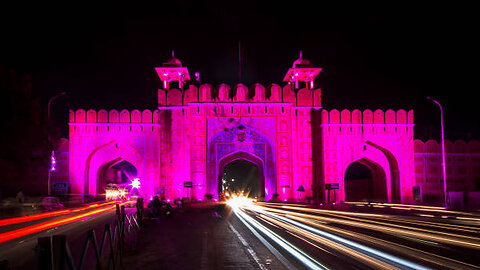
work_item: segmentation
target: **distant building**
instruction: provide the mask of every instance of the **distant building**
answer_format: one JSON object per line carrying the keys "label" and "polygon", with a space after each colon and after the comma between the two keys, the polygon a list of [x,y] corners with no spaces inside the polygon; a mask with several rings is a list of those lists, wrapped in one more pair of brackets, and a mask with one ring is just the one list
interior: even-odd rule
{"label": "distant building", "polygon": [[[458,140],[454,142],[448,141],[445,142],[446,160],[447,189],[452,193],[461,193],[465,199],[465,203],[472,207],[475,206],[480,207],[480,141],[473,140],[468,143],[462,140]],[[421,187],[424,202],[441,200],[443,196],[443,187],[442,166],[441,145],[437,141],[431,140],[424,142],[420,140],[414,140],[416,185]]]}

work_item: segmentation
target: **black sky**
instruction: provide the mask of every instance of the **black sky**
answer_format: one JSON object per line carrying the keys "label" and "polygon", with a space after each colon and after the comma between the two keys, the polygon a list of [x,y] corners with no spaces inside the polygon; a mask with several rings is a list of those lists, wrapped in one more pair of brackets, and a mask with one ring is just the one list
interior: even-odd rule
{"label": "black sky", "polygon": [[172,49],[191,73],[200,72],[202,81],[217,85],[223,82],[232,84],[238,82],[237,44],[241,39],[243,82],[247,84],[258,82],[263,84],[280,83],[284,75],[302,49],[304,56],[324,69],[316,82],[322,89],[322,101],[325,108],[415,109],[415,138],[439,138],[439,112],[437,106],[425,99],[428,94],[444,104],[447,138],[454,139],[480,138],[480,127],[478,119],[475,76],[476,76],[478,21],[471,7],[435,6],[398,6],[381,11],[329,12],[323,8],[306,5],[294,10],[278,2],[276,6],[245,1],[230,6],[213,1],[182,1],[146,11],[114,11],[109,9],[93,12],[94,8],[66,8],[62,11],[45,8],[34,10],[14,9],[8,18],[2,19],[2,46],[0,64],[32,75],[35,90],[45,105],[50,97],[62,91],[70,93],[52,105],[52,111],[58,124],[66,123],[68,108],[143,109],[156,107],[156,91],[161,85],[153,69],[169,58]]}

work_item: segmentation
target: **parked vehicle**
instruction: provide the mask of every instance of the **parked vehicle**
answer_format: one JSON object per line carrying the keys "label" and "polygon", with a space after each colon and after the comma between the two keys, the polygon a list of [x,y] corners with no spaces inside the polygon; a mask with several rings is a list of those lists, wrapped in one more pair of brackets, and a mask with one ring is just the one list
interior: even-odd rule
{"label": "parked vehicle", "polygon": [[41,202],[40,205],[41,209],[45,211],[47,211],[63,209],[64,207],[60,202],[60,200],[56,197],[44,197]]}

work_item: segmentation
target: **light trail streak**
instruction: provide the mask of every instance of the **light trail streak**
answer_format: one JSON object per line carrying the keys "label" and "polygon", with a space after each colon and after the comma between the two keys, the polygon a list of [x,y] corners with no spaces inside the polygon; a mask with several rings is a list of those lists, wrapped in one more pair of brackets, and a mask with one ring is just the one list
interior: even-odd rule
{"label": "light trail streak", "polygon": [[[346,202],[344,203],[354,205],[369,206],[373,206],[377,205],[389,207],[390,208],[407,210],[426,211],[434,212],[449,213],[453,214],[466,215],[470,216],[474,215],[473,213],[456,211],[448,210],[444,207],[429,206],[421,205],[396,204],[390,203],[374,203],[352,202]],[[475,219],[479,221],[480,221],[480,218]]]}
{"label": "light trail streak", "polygon": [[293,245],[264,226],[257,221],[252,218],[245,213],[238,207],[232,207],[235,214],[243,223],[247,223],[252,226],[257,230],[261,232],[266,236],[277,244],[281,247],[286,251],[296,258],[306,266],[311,269],[328,269],[323,265],[315,260]]}
{"label": "light trail streak", "polygon": [[[262,202],[242,207],[253,214],[265,224],[274,228],[280,228],[290,235],[297,238],[322,251],[332,254],[345,254],[366,265],[370,268],[389,268],[393,267],[423,269],[428,267],[458,269],[480,269],[478,266],[433,253],[417,248],[386,240],[335,226],[336,223],[356,228],[378,231],[382,233],[386,233],[412,241],[419,241],[425,244],[435,244],[439,248],[443,248],[438,243],[448,244],[473,249],[480,249],[480,238],[475,236],[480,232],[478,227],[465,225],[451,224],[425,220],[400,218],[393,215],[389,215],[362,213],[317,209],[302,205],[269,203]],[[428,207],[424,210],[442,211],[440,207]],[[474,216],[457,218],[469,220],[477,220]],[[420,214],[428,218],[436,217],[432,215]],[[394,203],[390,206],[396,207]]]}
{"label": "light trail streak", "polygon": [[[275,219],[283,221],[296,227],[301,228],[317,235],[328,239],[342,245],[347,246],[351,249],[365,253],[377,258],[381,258],[385,262],[395,265],[416,269],[430,269],[420,265],[395,256],[370,247],[366,246],[344,238],[312,227],[307,225],[288,218],[284,217],[265,211],[258,207],[250,207],[248,209],[268,216]],[[380,265],[371,258],[370,263],[374,263],[381,267]],[[339,247],[335,245],[330,242],[328,246],[333,246],[338,249]],[[361,257],[364,262],[368,259],[365,257]],[[344,249],[344,252],[348,252],[348,249]],[[349,253],[352,254],[351,250]]]}
{"label": "light trail streak", "polygon": [[[350,212],[337,211],[329,210],[313,209],[292,207],[290,206],[284,206],[283,209],[297,210],[306,212],[310,212],[328,215],[331,216],[344,218],[361,222],[378,224],[411,230],[415,230],[425,232],[431,232],[431,229],[427,229],[417,228],[409,226],[405,226],[391,223],[392,221],[396,221],[404,223],[433,227],[444,229],[460,231],[471,233],[478,233],[480,232],[478,227],[440,223],[437,223],[429,221],[409,220],[401,219],[390,216],[377,215],[373,216],[366,216],[372,219],[388,221],[388,223],[368,220],[351,217],[344,217],[353,214]],[[464,237],[471,240],[480,241],[480,238],[473,238],[469,236],[462,235],[436,231],[436,233],[449,236],[458,237]],[[333,222],[331,219],[327,221]]]}
{"label": "light trail streak", "polygon": [[11,225],[30,221],[42,219],[61,215],[69,213],[81,211],[95,207],[98,207],[108,205],[114,203],[118,203],[118,201],[112,201],[114,202],[109,202],[98,204],[98,203],[90,205],[83,207],[72,209],[67,209],[49,212],[31,215],[13,218],[5,219],[0,220],[0,227],[3,226]]}
{"label": "light trail streak", "polygon": [[392,249],[404,255],[413,257],[416,259],[424,261],[435,264],[439,266],[447,266],[453,269],[479,269],[476,266],[456,260],[455,260],[428,252],[385,240],[356,232],[352,232],[347,230],[321,224],[318,223],[318,221],[310,221],[306,219],[290,215],[287,215],[288,218],[294,219],[313,226],[342,235],[345,235],[355,239],[359,239],[363,241],[371,244],[389,249]]}
{"label": "light trail streak", "polygon": [[[367,265],[373,268],[380,269],[392,269],[392,266],[385,263],[376,259],[358,252],[352,248],[346,247],[329,239],[319,236],[315,234],[288,224],[284,222],[280,222],[277,220],[263,215],[263,218],[275,223],[280,226],[289,231],[293,232],[291,235],[308,242],[308,241],[297,235],[301,235],[317,242],[323,245],[334,249],[342,254],[345,254],[355,258]],[[318,248],[321,247],[311,244]]]}
{"label": "light trail streak", "polygon": [[[99,209],[97,209],[70,217],[67,217],[37,224],[19,229],[0,234],[0,243],[1,243],[15,239],[24,236],[45,230],[54,227],[67,224],[79,220],[83,218],[101,213],[115,208],[117,206],[105,206]],[[124,205],[130,203],[129,201],[125,202],[119,204]]]}
{"label": "light trail streak", "polygon": [[[387,233],[403,235],[445,243],[469,248],[480,249],[479,238],[435,231],[435,234],[429,233],[432,230],[428,230],[410,227],[393,224],[379,223],[384,225],[369,224],[364,222],[358,221],[345,220],[337,218],[323,217],[307,214],[299,213],[277,209],[270,208],[268,211],[299,216],[319,220],[356,227],[374,230]],[[436,234],[442,234],[446,236],[439,236]],[[401,229],[392,227],[404,227]]]}

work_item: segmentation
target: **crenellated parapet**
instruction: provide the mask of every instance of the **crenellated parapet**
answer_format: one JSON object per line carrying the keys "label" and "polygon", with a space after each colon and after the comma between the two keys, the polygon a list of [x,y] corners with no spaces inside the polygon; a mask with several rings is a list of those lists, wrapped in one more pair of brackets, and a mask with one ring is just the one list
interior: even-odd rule
{"label": "crenellated parapet", "polygon": [[[457,140],[453,141],[449,140],[445,140],[445,152],[453,154],[480,154],[480,141],[476,140],[472,140],[468,142],[461,140]],[[414,142],[414,148],[415,154],[440,154],[442,150],[441,144],[437,141],[433,140],[429,140],[425,142],[421,140],[417,139]]]}
{"label": "crenellated parapet", "polygon": [[86,111],[83,109],[74,110],[69,110],[69,118],[70,134],[81,133],[103,133],[126,132],[153,132],[158,125],[159,111],[157,110],[152,111],[147,109],[142,111],[138,110],[134,110],[130,111],[125,109],[120,111],[114,109],[109,111],[102,109],[97,111],[92,109]]}
{"label": "crenellated parapet", "polygon": [[214,102],[223,103],[289,103],[295,106],[304,107],[321,107],[321,89],[310,90],[306,88],[293,90],[291,85],[289,84],[282,88],[282,87],[276,84],[272,84],[266,87],[258,83],[249,87],[243,84],[238,84],[233,87],[227,84],[221,84],[216,87],[210,84],[203,84],[198,87],[194,85],[190,85],[186,88],[182,90],[173,88],[168,90],[162,89],[158,89],[158,102],[160,107],[169,106],[179,106],[186,105],[190,103],[210,103]]}
{"label": "crenellated parapet", "polygon": [[335,109],[331,110],[322,110],[321,116],[321,126],[324,127],[324,132],[327,134],[381,134],[413,133],[413,127],[414,123],[413,118],[413,110],[407,111],[402,109],[397,111],[390,109],[386,111],[379,109],[373,111],[368,109],[363,111],[356,109],[352,111],[345,109],[341,111]]}

